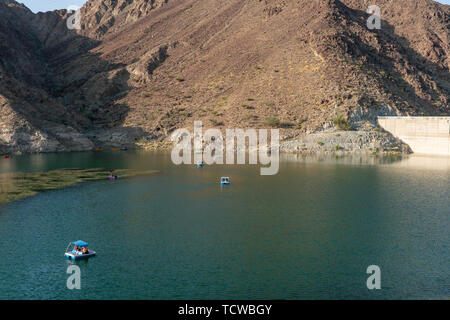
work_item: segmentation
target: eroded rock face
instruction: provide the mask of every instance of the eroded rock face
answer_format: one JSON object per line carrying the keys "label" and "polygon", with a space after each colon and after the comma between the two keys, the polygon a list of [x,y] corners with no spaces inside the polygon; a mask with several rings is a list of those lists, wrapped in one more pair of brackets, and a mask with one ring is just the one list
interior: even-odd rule
{"label": "eroded rock face", "polygon": [[159,8],[168,2],[168,0],[91,0],[82,9],[82,29],[81,34],[98,39],[103,38],[106,34],[116,32],[122,27],[131,23],[135,22],[141,18],[146,16],[153,10]]}
{"label": "eroded rock face", "polygon": [[2,127],[0,133],[1,151],[6,153],[15,152],[23,153],[34,152],[49,152],[56,151],[61,148],[60,143],[54,139],[49,138],[46,134],[35,128],[24,126],[19,127],[15,126],[16,127]]}
{"label": "eroded rock face", "polygon": [[[353,127],[364,130],[367,123],[374,129],[377,115],[450,115],[449,36],[449,7],[428,0],[378,1],[383,18],[381,30],[367,30],[367,1],[359,0],[116,0],[89,0],[81,10],[81,30],[68,30],[67,19],[72,15],[65,10],[34,14],[21,4],[11,0],[0,0],[0,139],[0,151],[53,151],[86,150],[97,145],[130,145],[142,139],[164,141],[179,127],[192,127],[194,120],[202,120],[205,127],[256,128],[266,127],[266,118],[277,118],[283,135],[292,137],[323,131],[332,127],[332,120],[339,115],[345,116]],[[382,140],[383,136],[374,132],[374,137]]]}
{"label": "eroded rock face", "polygon": [[[0,119],[0,152],[7,153],[15,152],[20,153],[43,152],[76,151],[86,151],[91,150],[94,146],[92,142],[83,134],[69,126],[47,121],[43,121],[38,119],[28,120],[21,114],[17,112],[11,107],[10,102],[0,95],[0,109],[2,116]],[[33,109],[26,105],[21,106],[31,110]],[[35,122],[38,126],[34,125]]]}
{"label": "eroded rock face", "polygon": [[1,152],[10,153],[22,153],[45,152],[57,152],[80,151],[87,151],[92,150],[94,146],[92,142],[83,135],[72,128],[62,127],[46,128],[45,132],[33,127],[26,126],[24,127],[0,128],[0,147]]}
{"label": "eroded rock face", "polygon": [[287,6],[287,1],[285,0],[261,0],[259,1],[264,1],[265,6],[264,11],[268,16],[269,17],[281,13],[283,9]]}
{"label": "eroded rock face", "polygon": [[127,67],[127,69],[134,79],[141,82],[146,83],[150,83],[153,72],[167,59],[168,55],[168,45],[163,45],[156,49],[150,51],[143,56],[144,57],[139,58],[137,62],[132,64]]}

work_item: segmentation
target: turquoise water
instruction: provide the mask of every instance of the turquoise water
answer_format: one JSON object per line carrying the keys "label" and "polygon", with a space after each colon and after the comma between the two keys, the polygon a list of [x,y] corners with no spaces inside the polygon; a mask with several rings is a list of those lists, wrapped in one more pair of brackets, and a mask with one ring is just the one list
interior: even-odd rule
{"label": "turquoise water", "polygon": [[[168,154],[135,152],[101,152],[18,156],[12,159],[0,161],[0,172],[23,171],[39,171],[71,167],[87,168],[92,167],[151,169],[161,170],[157,175],[126,180],[89,182],[65,189],[47,192],[0,207],[0,299],[395,299],[450,299],[449,262],[450,158],[409,157],[404,159],[347,157],[338,159],[294,156],[283,156],[278,176],[259,176],[259,166],[215,166],[196,169],[190,166],[173,166]],[[81,268],[81,290],[70,290],[66,288],[67,268],[72,262],[65,260],[63,254],[69,240],[86,240],[99,255],[87,261],[75,262]],[[381,290],[369,291],[366,286],[368,265],[378,265],[381,269]],[[221,187],[218,182],[220,176],[231,176],[232,186]]]}

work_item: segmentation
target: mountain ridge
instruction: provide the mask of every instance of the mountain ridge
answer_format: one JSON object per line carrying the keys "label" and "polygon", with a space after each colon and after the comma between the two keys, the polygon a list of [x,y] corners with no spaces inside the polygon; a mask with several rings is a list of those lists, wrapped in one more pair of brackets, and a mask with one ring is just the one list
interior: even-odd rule
{"label": "mountain ridge", "polygon": [[5,44],[0,54],[0,106],[3,114],[8,114],[0,122],[0,151],[12,152],[91,150],[95,145],[133,146],[139,141],[164,141],[178,127],[191,127],[194,120],[202,120],[208,127],[266,127],[268,118],[277,118],[284,137],[294,137],[333,128],[332,120],[342,114],[357,130],[375,130],[377,115],[449,115],[450,86],[449,7],[427,0],[407,0],[401,5],[389,0],[372,1],[382,9],[382,30],[368,30],[366,24],[368,17],[366,0],[320,0],[316,1],[250,0],[209,1],[203,0],[90,0],[81,9],[81,30],[67,30],[66,21],[71,15],[65,10],[34,14],[25,7],[13,1],[0,0],[0,35]]}

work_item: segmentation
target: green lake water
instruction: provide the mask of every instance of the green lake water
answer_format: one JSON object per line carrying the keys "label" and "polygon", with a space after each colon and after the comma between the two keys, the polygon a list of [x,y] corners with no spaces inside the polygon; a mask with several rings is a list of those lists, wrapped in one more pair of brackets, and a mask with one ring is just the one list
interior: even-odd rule
{"label": "green lake water", "polygon": [[[160,170],[156,175],[113,181],[88,182],[64,189],[46,192],[0,207],[0,299],[439,299],[450,299],[450,197],[450,158],[410,156],[402,159],[365,157],[328,158],[282,155],[279,174],[272,176],[259,176],[259,166],[207,166],[201,169],[172,165],[169,154],[130,151],[29,155],[0,160],[0,173],[23,171],[46,171],[61,168],[123,168]],[[69,241],[84,239],[99,255],[87,261],[76,262],[81,271],[81,290],[69,290],[66,286],[68,262],[64,257],[64,251]],[[377,264],[381,269],[381,290],[368,290],[366,268]],[[220,176],[231,176],[232,185],[220,187]]]}

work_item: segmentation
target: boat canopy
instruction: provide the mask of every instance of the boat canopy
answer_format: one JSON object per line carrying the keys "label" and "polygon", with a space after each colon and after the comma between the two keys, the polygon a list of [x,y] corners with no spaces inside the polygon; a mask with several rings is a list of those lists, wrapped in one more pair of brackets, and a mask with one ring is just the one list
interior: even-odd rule
{"label": "boat canopy", "polygon": [[88,247],[88,243],[81,240],[76,241],[72,242],[72,244],[77,246],[80,247]]}
{"label": "boat canopy", "polygon": [[228,180],[231,178],[227,177],[221,177],[221,180]]}

